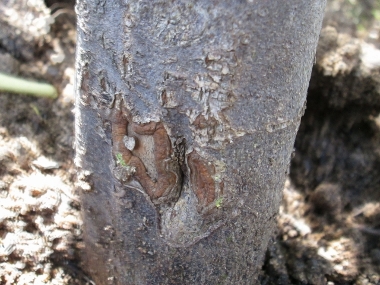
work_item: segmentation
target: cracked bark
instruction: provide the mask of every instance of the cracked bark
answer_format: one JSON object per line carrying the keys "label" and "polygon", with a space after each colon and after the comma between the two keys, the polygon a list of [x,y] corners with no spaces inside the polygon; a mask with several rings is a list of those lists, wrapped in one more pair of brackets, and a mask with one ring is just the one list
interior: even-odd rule
{"label": "cracked bark", "polygon": [[87,270],[97,284],[255,284],[267,244],[275,221],[296,132],[301,118],[325,4],[323,0],[261,1],[175,1],[99,1],[79,0],[77,4],[78,24],[76,126],[76,164],[92,188],[81,193],[86,246],[84,262]]}

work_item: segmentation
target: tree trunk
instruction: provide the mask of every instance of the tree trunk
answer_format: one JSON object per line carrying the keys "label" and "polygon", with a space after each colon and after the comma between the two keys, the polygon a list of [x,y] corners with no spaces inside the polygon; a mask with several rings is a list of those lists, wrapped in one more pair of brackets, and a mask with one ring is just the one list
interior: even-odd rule
{"label": "tree trunk", "polygon": [[76,128],[76,160],[82,192],[86,268],[97,284],[255,284],[270,235],[274,226],[297,129],[304,110],[305,99],[323,14],[324,0],[258,1],[254,0],[240,1],[201,0],[197,1],[103,1],[79,0],[77,4],[78,22]]}

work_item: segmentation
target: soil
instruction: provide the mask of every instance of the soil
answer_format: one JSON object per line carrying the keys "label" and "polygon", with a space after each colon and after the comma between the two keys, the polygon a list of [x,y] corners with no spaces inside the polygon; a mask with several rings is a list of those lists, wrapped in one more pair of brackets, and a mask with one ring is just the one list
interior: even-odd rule
{"label": "soil", "polygon": [[[284,188],[284,197],[278,217],[278,227],[266,254],[266,259],[260,279],[262,284],[380,284],[380,26],[378,1],[363,1],[354,5],[355,1],[329,1],[311,80],[306,111],[297,136],[289,177]],[[81,226],[80,205],[77,192],[73,145],[74,137],[74,92],[75,16],[72,1],[7,0],[0,2],[0,71],[30,79],[52,83],[59,91],[59,99],[53,100],[0,92],[0,284],[94,284],[81,269],[80,254],[83,247]]]}

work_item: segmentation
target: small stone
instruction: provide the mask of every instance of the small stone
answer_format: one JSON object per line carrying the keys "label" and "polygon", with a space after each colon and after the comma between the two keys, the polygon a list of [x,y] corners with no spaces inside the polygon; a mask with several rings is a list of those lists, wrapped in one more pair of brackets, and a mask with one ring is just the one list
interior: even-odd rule
{"label": "small stone", "polygon": [[49,159],[44,156],[40,156],[40,157],[35,160],[34,160],[32,164],[40,169],[47,170],[52,169],[56,169],[60,167],[60,164],[57,162],[53,160]]}

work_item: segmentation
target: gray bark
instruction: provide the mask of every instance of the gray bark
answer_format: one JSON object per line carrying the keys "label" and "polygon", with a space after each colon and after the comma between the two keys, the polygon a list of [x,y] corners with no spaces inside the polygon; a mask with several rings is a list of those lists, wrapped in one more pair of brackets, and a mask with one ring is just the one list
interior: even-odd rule
{"label": "gray bark", "polygon": [[76,163],[80,171],[79,184],[82,190],[86,268],[97,284],[255,284],[270,235],[274,226],[297,129],[304,110],[305,99],[323,14],[324,0],[258,1],[147,1],[100,1],[78,0],[77,7],[78,21],[76,127]]}

